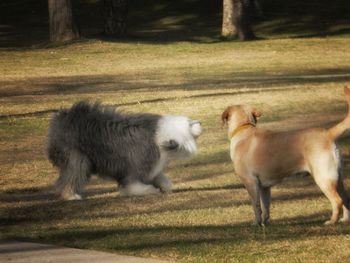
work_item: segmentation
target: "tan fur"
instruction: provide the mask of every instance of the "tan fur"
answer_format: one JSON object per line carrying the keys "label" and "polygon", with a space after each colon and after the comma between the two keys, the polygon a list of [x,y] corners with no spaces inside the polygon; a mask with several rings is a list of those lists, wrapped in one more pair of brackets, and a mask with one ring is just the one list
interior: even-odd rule
{"label": "tan fur", "polygon": [[[317,184],[331,202],[333,211],[331,219],[325,224],[337,223],[343,205],[344,213],[343,221],[349,221],[349,199],[344,191],[339,172],[341,164],[336,152],[336,146],[334,141],[350,127],[350,111],[344,120],[330,129],[313,128],[299,131],[279,132],[265,130],[256,128],[256,121],[262,114],[249,106],[235,105],[227,108],[222,115],[222,122],[228,125],[228,134],[230,141],[230,154],[237,174],[247,189],[251,199],[255,214],[255,224],[266,224],[269,220],[270,194],[270,187],[281,181],[285,177],[301,173],[307,173],[313,176]],[[350,106],[350,90],[345,87],[344,92]],[[238,128],[245,124],[244,129]]]}
{"label": "tan fur", "polygon": [[[348,113],[345,119],[341,122],[335,126],[329,129],[329,135],[331,139],[335,140],[343,134],[350,126],[350,111],[348,111]],[[344,94],[345,94],[349,104],[350,104],[350,89],[346,87],[344,89]]]}

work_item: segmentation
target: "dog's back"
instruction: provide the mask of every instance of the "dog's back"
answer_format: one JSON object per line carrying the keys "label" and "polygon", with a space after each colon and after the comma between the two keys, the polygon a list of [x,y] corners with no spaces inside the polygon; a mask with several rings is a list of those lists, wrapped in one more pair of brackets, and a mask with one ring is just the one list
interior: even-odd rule
{"label": "dog's back", "polygon": [[116,112],[112,107],[101,106],[100,104],[90,104],[84,101],[73,105],[71,109],[67,110],[62,110],[54,116],[50,124],[48,143],[48,157],[55,166],[60,167],[65,167],[72,152],[73,151],[83,154],[91,163],[93,171],[106,176],[118,177],[118,173],[122,173],[123,165],[133,165],[130,167],[140,167],[140,165],[134,165],[129,162],[140,162],[148,167],[142,167],[145,171],[150,170],[152,165],[159,157],[158,147],[154,139],[158,122],[160,116],[151,114],[128,114]]}

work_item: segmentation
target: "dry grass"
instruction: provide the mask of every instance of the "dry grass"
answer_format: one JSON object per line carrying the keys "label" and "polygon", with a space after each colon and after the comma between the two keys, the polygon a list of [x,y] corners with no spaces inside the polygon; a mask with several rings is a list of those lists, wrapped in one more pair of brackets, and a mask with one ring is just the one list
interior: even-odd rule
{"label": "dry grass", "polygon": [[[206,44],[184,43],[160,45],[96,42],[78,43],[71,46],[37,50],[1,51],[0,102],[0,115],[31,113],[35,115],[4,117],[0,118],[0,199],[1,234],[6,238],[29,240],[143,256],[177,260],[183,262],[346,262],[350,255],[348,247],[350,230],[348,225],[323,226],[322,222],[330,216],[330,204],[309,177],[290,179],[273,189],[272,225],[265,229],[250,227],[253,216],[246,191],[235,176],[229,158],[226,134],[220,123],[220,114],[228,104],[252,104],[263,111],[262,127],[277,129],[293,129],[318,126],[329,127],[343,117],[346,111],[346,104],[342,95],[342,86],[350,81],[350,54],[347,48],[350,43],[348,38],[271,40],[248,43],[226,43]],[[133,198],[120,198],[114,182],[93,179],[85,191],[86,200],[79,202],[63,202],[56,199],[50,188],[58,174],[45,158],[46,129],[51,114],[39,111],[54,111],[82,98],[120,105],[124,110],[187,115],[201,120],[204,126],[204,134],[199,138],[200,152],[193,160],[172,163],[167,172],[174,182],[174,192],[168,195]],[[340,143],[348,166],[349,140],[346,136]],[[346,175],[346,188],[350,190],[350,180]]]}

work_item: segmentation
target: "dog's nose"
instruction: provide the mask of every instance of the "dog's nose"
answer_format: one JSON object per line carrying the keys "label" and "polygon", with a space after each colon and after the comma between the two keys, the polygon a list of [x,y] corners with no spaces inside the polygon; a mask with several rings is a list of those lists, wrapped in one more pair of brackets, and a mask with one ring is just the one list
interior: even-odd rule
{"label": "dog's nose", "polygon": [[202,132],[202,129],[201,122],[196,120],[194,121],[192,121],[190,125],[191,127],[191,132],[194,137],[198,137]]}

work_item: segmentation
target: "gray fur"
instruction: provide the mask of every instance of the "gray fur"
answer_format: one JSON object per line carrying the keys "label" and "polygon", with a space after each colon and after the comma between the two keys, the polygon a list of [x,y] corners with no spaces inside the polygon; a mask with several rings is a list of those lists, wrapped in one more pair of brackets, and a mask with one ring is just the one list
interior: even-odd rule
{"label": "gray fur", "polygon": [[[62,110],[54,116],[49,126],[48,145],[48,156],[53,165],[57,167],[60,175],[57,181],[57,188],[65,199],[80,199],[77,194],[88,180],[91,174],[97,174],[115,179],[121,187],[125,187],[133,183],[152,184],[154,179],[149,176],[153,168],[157,163],[160,157],[161,151],[169,151],[176,150],[176,142],[169,142],[169,149],[162,149],[155,142],[157,126],[161,116],[153,114],[128,114],[117,111],[113,108],[96,104],[92,105],[86,102],[79,102],[68,109]],[[153,184],[157,187],[167,187],[168,182],[161,184],[162,173]]]}

